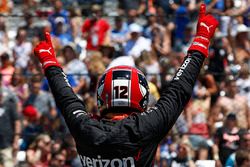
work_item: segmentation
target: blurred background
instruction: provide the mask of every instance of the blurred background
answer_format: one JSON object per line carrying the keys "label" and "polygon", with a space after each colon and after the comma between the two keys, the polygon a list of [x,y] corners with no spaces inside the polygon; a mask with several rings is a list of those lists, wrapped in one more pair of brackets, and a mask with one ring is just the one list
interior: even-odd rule
{"label": "blurred background", "polygon": [[199,6],[203,2],[207,4],[207,11],[218,19],[220,24],[210,45],[209,57],[206,61],[194,89],[192,98],[172,129],[159,146],[155,158],[155,167],[220,166],[250,166],[250,79],[249,75],[250,59],[250,0],[105,0],[0,0],[0,144],[0,167],[11,167],[15,166],[28,167],[81,167],[80,161],[72,138],[50,92],[49,86],[38,61],[33,54],[33,49],[40,40],[44,40],[42,31],[46,30],[51,33],[53,45],[59,61],[63,68],[74,91],[85,103],[89,112],[97,114],[95,90],[99,76],[108,68],[118,65],[130,65],[135,66],[144,72],[149,82],[150,90],[150,106],[154,105],[161,95],[161,90],[166,87],[180,65],[195,34]]}

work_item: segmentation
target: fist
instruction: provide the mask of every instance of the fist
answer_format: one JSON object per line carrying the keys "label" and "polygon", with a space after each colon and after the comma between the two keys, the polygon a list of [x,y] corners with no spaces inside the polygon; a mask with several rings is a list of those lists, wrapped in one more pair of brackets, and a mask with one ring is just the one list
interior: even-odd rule
{"label": "fist", "polygon": [[52,44],[50,34],[47,32],[44,33],[45,39],[45,41],[41,41],[34,49],[34,53],[35,55],[39,60],[42,65],[42,67],[44,70],[49,67],[52,66],[54,66],[61,67],[56,58]]}
{"label": "fist", "polygon": [[200,9],[199,16],[197,26],[197,31],[194,39],[189,49],[188,48],[188,52],[194,51],[198,51],[204,55],[206,57],[208,57],[208,52],[210,40],[214,35],[215,31],[219,24],[217,20],[211,15],[206,15],[206,8],[205,4],[201,4]]}
{"label": "fist", "polygon": [[197,31],[196,36],[201,36],[207,38],[209,41],[214,35],[215,31],[219,24],[217,20],[211,15],[206,15],[206,8],[205,4],[202,4],[200,7],[199,17],[198,20],[197,27]]}

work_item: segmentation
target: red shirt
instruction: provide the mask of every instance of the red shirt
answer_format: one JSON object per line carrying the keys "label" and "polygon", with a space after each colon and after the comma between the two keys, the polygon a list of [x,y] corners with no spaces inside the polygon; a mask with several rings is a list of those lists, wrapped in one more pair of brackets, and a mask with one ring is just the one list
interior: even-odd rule
{"label": "red shirt", "polygon": [[104,19],[100,19],[98,20],[93,23],[92,24],[90,19],[86,19],[84,23],[83,24],[82,29],[82,33],[89,33],[89,34],[87,38],[87,50],[97,50],[99,46],[103,44],[106,34],[110,27],[109,23],[105,20]]}

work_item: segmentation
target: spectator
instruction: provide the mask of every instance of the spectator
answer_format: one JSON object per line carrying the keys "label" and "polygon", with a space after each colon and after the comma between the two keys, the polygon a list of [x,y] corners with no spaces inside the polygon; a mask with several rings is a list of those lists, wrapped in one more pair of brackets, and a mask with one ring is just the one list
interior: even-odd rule
{"label": "spectator", "polygon": [[220,29],[223,35],[225,35],[225,36],[234,34],[236,32],[231,32],[231,34],[228,34],[229,28],[232,31],[234,31],[235,27],[237,24],[237,22],[235,18],[231,17],[229,17],[233,15],[232,12],[234,9],[234,1],[232,0],[226,0],[224,1],[223,10],[218,14],[222,15],[220,17],[221,24]]}
{"label": "spectator", "polygon": [[117,16],[116,18],[115,16],[115,22],[113,30],[112,28],[111,36],[111,40],[112,44],[116,47],[120,47],[127,41],[128,35],[128,27],[126,23],[124,22],[122,17],[121,16]]}
{"label": "spectator", "polygon": [[127,11],[129,12],[126,13],[127,17],[127,22],[126,22],[128,26],[131,24],[136,23],[136,22],[138,18],[137,19],[138,14],[137,16],[137,11],[135,9],[131,9]]}
{"label": "spectator", "polygon": [[131,56],[135,58],[136,59],[140,56],[142,51],[147,50],[145,51],[150,51],[151,49],[151,41],[142,36],[142,30],[143,30],[141,26],[136,23],[134,23],[129,25],[130,38],[127,42],[124,48],[125,55]]}
{"label": "spectator", "polygon": [[58,38],[59,41],[62,46],[64,46],[73,41],[73,37],[72,37],[71,33],[68,33],[66,28],[67,25],[64,18],[62,17],[57,17],[57,19],[56,17],[54,21],[55,27],[55,31],[51,34],[55,37]]}
{"label": "spectator", "polygon": [[31,42],[33,39],[34,38],[38,36],[39,36],[39,29],[36,25],[35,27],[35,23],[31,12],[24,12],[24,21],[25,21],[23,26],[21,28],[26,30],[27,32],[27,40]]}
{"label": "spectator", "polygon": [[213,43],[211,44],[210,49],[211,49],[210,54],[210,59],[208,65],[208,72],[212,74],[213,74],[214,77],[216,82],[223,82],[221,81],[225,80],[226,70],[228,59],[229,54],[231,51],[232,50],[228,48],[230,45],[227,39],[226,38],[218,37],[217,35],[217,38],[215,38]]}
{"label": "spectator", "polygon": [[192,142],[195,144],[197,144],[202,141],[206,140],[206,138],[208,138],[209,131],[208,130],[208,124],[207,119],[208,121],[208,116],[210,108],[210,104],[211,96],[210,94],[206,94],[207,92],[207,90],[205,86],[201,84],[202,83],[198,81],[195,87],[194,95],[198,95],[192,99],[186,109],[187,123],[188,123],[189,131],[192,135],[189,137],[192,138]]}
{"label": "spectator", "polygon": [[81,29],[78,27],[81,27],[83,23],[83,21],[80,9],[78,8],[74,8],[74,7],[70,9],[70,18],[71,16],[70,23],[72,31],[72,35],[75,42],[77,42],[77,39],[78,41],[80,37],[81,39],[81,33],[82,35]]}
{"label": "spectator", "polygon": [[[238,150],[243,150],[250,151],[250,132],[248,130],[244,129],[239,132],[240,138],[240,146]],[[236,161],[235,163],[235,158],[236,152],[235,152],[231,154],[228,158],[225,165],[228,167],[235,167]]]}
{"label": "spectator", "polygon": [[248,106],[250,106],[250,83],[249,68],[247,64],[243,64],[240,71],[239,76],[239,77],[236,82],[237,88],[238,86],[239,93],[240,95],[245,97],[247,98]]}
{"label": "spectator", "polygon": [[13,53],[15,62],[15,66],[20,68],[25,69],[27,68],[28,62],[30,58],[30,55],[32,51],[32,47],[31,43],[27,41],[27,31],[25,29],[19,28],[17,32],[16,39],[16,41],[15,45],[13,49]]}
{"label": "spectator", "polygon": [[0,4],[0,13],[5,14],[6,14],[10,13],[13,7],[13,1],[11,0],[3,0]]}
{"label": "spectator", "polygon": [[221,161],[222,164],[225,165],[226,160],[230,155],[232,153],[237,150],[239,146],[239,142],[240,138],[238,134],[239,130],[241,130],[237,127],[237,123],[236,116],[234,113],[229,113],[231,114],[228,114],[227,118],[226,118],[224,126],[218,129],[215,136],[215,142],[219,149],[219,157]]}
{"label": "spectator", "polygon": [[239,167],[246,167],[250,166],[250,151],[248,150],[240,150],[236,152],[236,166]]}
{"label": "spectator", "polygon": [[139,15],[143,13],[143,11],[144,13],[146,8],[146,4],[145,0],[136,0],[132,1],[126,0],[119,0],[119,7],[122,13],[126,13],[126,14],[132,11],[136,13],[136,15]]}
{"label": "spectator", "polygon": [[92,52],[91,55],[86,58],[85,61],[84,61],[89,71],[90,79],[90,83],[89,92],[95,92],[96,88],[98,83],[97,84],[100,74],[102,74],[105,70],[106,68],[104,63],[104,59],[101,53],[102,52]]}
{"label": "spectator", "polygon": [[40,134],[35,140],[34,142],[30,144],[29,149],[28,147],[26,158],[29,165],[33,167],[47,167],[48,164],[50,160],[51,154],[50,150],[51,148],[51,138],[46,134]]}
{"label": "spectator", "polygon": [[237,32],[234,43],[235,43],[234,48],[235,46],[235,53],[236,63],[238,63],[242,65],[244,63],[248,63],[250,59],[250,47],[249,34],[250,30],[247,26],[243,24],[239,24],[237,27]]}
{"label": "spectator", "polygon": [[55,20],[59,18],[64,24],[65,22],[65,28],[64,26],[66,32],[70,32],[69,26],[70,24],[69,17],[69,13],[68,11],[63,9],[63,5],[61,0],[55,0],[53,3],[54,7],[54,11],[53,13],[49,15],[48,19],[50,22],[52,26],[52,33],[55,34],[56,34],[57,30],[57,26],[56,26],[58,22],[58,21]]}
{"label": "spectator", "polygon": [[109,34],[110,26],[108,22],[105,19],[101,18],[102,13],[101,12],[101,6],[97,5],[93,5],[91,9],[92,11],[92,15],[84,21],[82,28],[82,34],[83,38],[87,40],[87,44],[86,49],[91,51],[96,50],[98,50],[100,46],[106,43],[109,43]]}
{"label": "spectator", "polygon": [[157,87],[154,83],[150,82],[147,84],[149,84],[149,88],[150,96],[151,96],[156,100],[155,103],[160,97],[160,95]]}
{"label": "spectator", "polygon": [[[204,73],[199,76],[198,82],[197,82],[193,93],[193,97],[188,106],[186,109],[186,113],[189,130],[191,133],[196,134],[200,134],[192,137],[196,138],[196,137],[204,140],[204,136],[205,138],[209,137],[209,125],[213,126],[213,123],[209,123],[210,119],[209,120],[211,113],[210,115],[211,104],[215,102],[212,102],[213,95],[216,95],[217,91],[217,87],[214,79],[212,75],[208,73]],[[210,128],[211,131],[213,129],[211,128]]]}
{"label": "spectator", "polygon": [[77,87],[77,88],[73,89],[77,92],[83,89],[88,88],[90,79],[88,75],[88,70],[86,66],[83,62],[78,59],[78,55],[76,52],[76,47],[75,45],[71,43],[72,44],[67,45],[62,49],[62,53],[65,59],[65,71],[69,74],[78,74],[73,77],[73,79],[75,80]]}
{"label": "spectator", "polygon": [[163,55],[165,56],[170,52],[171,44],[171,33],[168,26],[165,27],[157,22],[157,17],[161,17],[154,14],[152,14],[148,16],[148,22],[144,29],[143,35],[146,37],[151,39],[152,41],[152,47],[153,49],[159,57]]}
{"label": "spectator", "polygon": [[176,167],[180,166],[187,167],[194,167],[195,165],[193,160],[193,156],[192,149],[191,145],[186,137],[184,136],[179,143],[177,149],[177,156],[174,158],[173,159],[171,166],[172,167]]}
{"label": "spectator", "polygon": [[0,71],[3,76],[2,77],[2,84],[7,87],[9,87],[11,82],[13,73],[14,73],[15,69],[13,66],[11,60],[10,62],[10,57],[7,53],[3,53],[1,56],[1,66]]}
{"label": "spectator", "polygon": [[240,95],[237,89],[236,82],[235,80],[230,80],[226,82],[226,95],[224,96],[220,96],[217,101],[212,111],[214,115],[220,114],[224,114],[222,115],[226,116],[230,113],[235,113],[236,115],[237,123],[240,129],[241,128],[248,128],[250,124],[249,113],[249,108],[246,97]]}
{"label": "spectator", "polygon": [[23,116],[22,125],[23,123],[22,134],[22,144],[21,142],[20,149],[23,150],[27,150],[29,145],[34,141],[35,137],[39,135],[39,134],[43,132],[43,128],[41,122],[41,115],[34,106],[30,105],[27,105],[22,111]]}
{"label": "spectator", "polygon": [[9,94],[8,94],[7,90],[2,87],[0,89],[0,154],[2,155],[3,161],[3,166],[6,167],[11,167],[15,166],[15,157],[18,150],[19,149],[18,142],[21,132],[21,126],[18,114],[16,108],[17,104],[16,103],[16,99],[15,99]]}
{"label": "spectator", "polygon": [[[67,78],[69,83],[75,92],[78,92],[81,87],[81,85],[79,84],[77,85],[73,75],[67,75]],[[43,78],[42,83],[41,89],[44,91],[50,92],[48,91],[50,91],[48,83],[48,80],[45,78]],[[65,58],[63,56],[60,56],[59,55],[58,60],[60,63],[63,69],[64,68],[65,70]]]}
{"label": "spectator", "polygon": [[9,38],[7,32],[8,32],[6,28],[6,20],[5,18],[1,16],[0,19],[0,55],[4,54],[2,53],[6,53],[10,54],[11,52],[9,45]]}
{"label": "spectator", "polygon": [[205,146],[200,146],[196,152],[196,158],[195,165],[199,166],[202,165],[209,164],[211,166],[215,166],[215,161],[211,160],[208,159],[210,159],[209,156],[209,148]]}
{"label": "spectator", "polygon": [[175,38],[176,38],[174,42],[175,50],[177,51],[181,51],[182,44],[184,43],[183,39],[185,39],[184,32],[186,28],[186,27],[190,21],[190,20],[187,14],[195,9],[195,0],[188,1],[184,0],[185,1],[179,1],[179,3],[175,3],[175,1],[172,1],[171,3],[171,7],[175,12],[176,16],[175,17],[175,22],[176,26],[175,31]]}
{"label": "spectator", "polygon": [[58,152],[52,153],[51,160],[49,162],[49,167],[65,167],[66,157],[64,153],[60,151]]}
{"label": "spectator", "polygon": [[11,90],[16,93],[17,96],[20,101],[21,106],[23,106],[23,104],[26,100],[27,99],[29,94],[28,85],[26,80],[24,76],[24,74],[21,68],[15,68],[15,70],[13,74],[10,87],[9,86],[10,90]]}
{"label": "spectator", "polygon": [[139,56],[139,61],[140,61],[138,65],[136,65],[143,69],[147,75],[147,80],[152,82],[156,85],[159,86],[160,84],[160,75],[159,77],[160,70],[160,66],[158,62],[156,57],[151,53],[153,52],[146,51],[142,51],[141,54],[140,58]]}
{"label": "spectator", "polygon": [[56,108],[55,107],[55,103],[53,97],[47,92],[42,91],[41,88],[41,80],[39,76],[34,76],[31,78],[30,89],[30,94],[25,103],[24,104],[25,106],[29,105],[33,105],[38,111],[41,115],[46,114],[50,115],[54,118],[57,114]]}

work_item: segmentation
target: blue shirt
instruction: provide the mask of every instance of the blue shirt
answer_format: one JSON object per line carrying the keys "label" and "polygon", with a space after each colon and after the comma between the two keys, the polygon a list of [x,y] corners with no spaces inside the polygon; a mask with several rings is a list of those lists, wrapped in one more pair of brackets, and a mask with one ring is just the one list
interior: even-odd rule
{"label": "blue shirt", "polygon": [[133,48],[136,42],[137,41],[132,40],[128,40],[130,41],[127,41],[126,46],[125,44],[124,51],[125,55],[128,55],[129,51]]}
{"label": "blue shirt", "polygon": [[[47,79],[43,79],[42,83],[41,90],[45,91],[49,91],[49,87],[48,80]],[[68,81],[71,86],[72,87],[76,87],[77,85],[75,79],[74,80],[73,75],[67,75],[67,77]]]}
{"label": "blue shirt", "polygon": [[125,39],[126,36],[128,32],[128,25],[125,23],[123,23],[121,30],[113,29],[111,33],[111,38],[114,39]]}
{"label": "blue shirt", "polygon": [[235,159],[236,153],[234,153],[230,155],[226,161],[225,167],[234,167],[235,161]]}
{"label": "blue shirt", "polygon": [[[56,32],[56,24],[55,20],[57,17],[61,17],[64,18],[64,22],[65,20],[64,24],[68,24],[67,25],[69,29],[70,25],[69,27],[70,23],[69,16],[69,12],[63,9],[59,12],[57,12],[50,14],[52,15],[49,15],[48,19],[52,26],[52,33],[55,34]],[[71,31],[68,29],[67,29],[67,31]]]}

